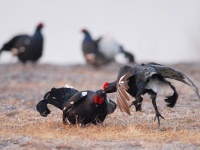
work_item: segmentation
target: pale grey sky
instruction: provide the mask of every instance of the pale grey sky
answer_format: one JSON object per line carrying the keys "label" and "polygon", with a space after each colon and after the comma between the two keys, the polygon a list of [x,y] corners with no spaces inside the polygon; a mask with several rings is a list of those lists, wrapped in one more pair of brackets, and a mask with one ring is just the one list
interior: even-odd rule
{"label": "pale grey sky", "polygon": [[[127,49],[135,54],[136,60],[140,62],[153,61],[160,63],[171,63],[200,61],[200,0],[112,0],[42,0],[0,0],[0,46],[14,35],[25,33],[33,34],[36,24],[41,21],[43,21],[45,25],[43,32],[45,39],[45,45],[44,54],[41,60],[44,63],[70,64],[75,63],[84,63],[84,61],[80,47],[83,36],[80,31],[82,27],[90,30],[93,37],[97,38],[102,35],[109,33]],[[0,62],[12,62],[12,57],[7,54],[3,54],[0,58]]]}

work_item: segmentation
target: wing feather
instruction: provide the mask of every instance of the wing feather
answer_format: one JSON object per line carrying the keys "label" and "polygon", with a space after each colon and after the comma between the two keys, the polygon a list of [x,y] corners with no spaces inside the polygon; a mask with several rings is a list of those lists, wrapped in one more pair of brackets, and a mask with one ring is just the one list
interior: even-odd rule
{"label": "wing feather", "polygon": [[130,101],[130,98],[125,90],[124,90],[122,86],[119,86],[118,91],[119,94],[121,98],[125,100]]}
{"label": "wing feather", "polygon": [[[134,75],[134,71],[130,69],[131,70],[127,70],[130,68],[126,66],[125,65],[124,70],[127,69],[126,71],[128,71],[120,77],[117,85],[117,102],[120,109],[120,110],[125,112],[130,115],[130,109],[127,101],[130,101],[130,98],[127,91],[129,88],[128,83],[129,77],[133,76]],[[123,69],[124,68],[120,69],[123,70]]]}
{"label": "wing feather", "polygon": [[126,90],[128,90],[127,84],[126,86],[124,83],[119,83],[120,86],[118,87],[121,87]]}
{"label": "wing feather", "polygon": [[121,101],[119,95],[117,97],[117,104],[121,112],[123,111]]}
{"label": "wing feather", "polygon": [[124,111],[128,114],[130,115],[130,111],[129,106],[126,100],[122,99],[119,94],[117,97],[117,102],[119,107],[121,111],[123,110]]}

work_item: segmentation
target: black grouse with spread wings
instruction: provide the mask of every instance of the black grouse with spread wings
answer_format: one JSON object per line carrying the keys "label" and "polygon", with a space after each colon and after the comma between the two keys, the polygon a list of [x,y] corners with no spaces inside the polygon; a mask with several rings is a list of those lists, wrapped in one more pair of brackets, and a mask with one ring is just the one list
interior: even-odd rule
{"label": "black grouse with spread wings", "polygon": [[164,118],[159,112],[156,104],[156,100],[157,94],[166,86],[170,86],[173,91],[173,95],[168,97],[164,100],[168,103],[167,106],[172,107],[175,105],[178,98],[178,94],[175,88],[170,82],[165,79],[168,78],[176,80],[177,80],[186,84],[192,87],[196,93],[199,98],[200,98],[199,91],[197,87],[195,85],[187,76],[182,73],[171,68],[166,66],[151,62],[151,63],[144,64],[140,65],[137,65],[133,67],[129,66],[123,66],[119,71],[119,73],[116,81],[109,83],[108,82],[104,84],[104,89],[106,93],[118,92],[117,93],[117,102],[120,109],[124,111],[128,114],[130,115],[130,110],[127,101],[130,101],[130,95],[135,98],[135,101],[133,101],[131,106],[135,104],[136,110],[136,111],[141,110],[142,101],[143,101],[142,95],[146,93],[147,93],[151,96],[152,102],[153,105],[156,113],[155,119],[154,120],[158,119],[158,124],[160,124],[160,117],[164,119]]}

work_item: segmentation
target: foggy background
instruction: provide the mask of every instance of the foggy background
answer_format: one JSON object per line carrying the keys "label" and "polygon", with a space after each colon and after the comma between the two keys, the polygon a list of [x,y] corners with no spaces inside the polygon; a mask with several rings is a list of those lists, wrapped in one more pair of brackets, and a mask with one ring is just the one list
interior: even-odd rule
{"label": "foggy background", "polygon": [[[40,62],[45,63],[65,64],[84,63],[84,59],[82,55],[81,46],[83,35],[80,31],[83,28],[89,29],[94,39],[102,35],[110,34],[128,50],[134,54],[137,62],[150,61],[154,61],[160,63],[198,62],[200,62],[200,0],[167,0],[163,1],[159,0],[101,0],[97,1],[91,0],[10,0],[0,0],[0,47],[12,37],[15,35],[24,33],[33,34],[37,24],[42,21],[45,25],[42,32],[45,39],[44,52]],[[0,58],[0,62],[13,62],[17,60],[14,60],[10,53],[3,52]]]}

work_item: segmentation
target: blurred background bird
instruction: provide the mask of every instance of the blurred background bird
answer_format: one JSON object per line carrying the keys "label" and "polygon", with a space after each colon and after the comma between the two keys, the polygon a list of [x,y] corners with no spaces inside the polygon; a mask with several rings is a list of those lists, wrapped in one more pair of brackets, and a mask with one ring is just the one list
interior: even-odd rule
{"label": "blurred background bird", "polygon": [[84,29],[82,29],[82,34],[83,32],[84,36],[82,43],[82,51],[85,59],[87,63],[92,65],[98,67],[102,65],[106,64],[111,61],[111,59],[107,59],[105,55],[99,51],[98,44],[101,39],[93,40],[93,39],[91,35],[88,30]]}
{"label": "blurred background bird", "polygon": [[[42,1],[36,0],[30,3],[24,0],[13,2],[3,0],[0,4],[0,34],[0,48],[6,40],[12,37],[13,33],[21,33],[23,30],[26,33],[31,33],[32,26],[39,20],[43,20],[49,26],[45,27],[45,49],[48,49],[48,53],[45,53],[40,60],[41,63],[70,64],[85,63],[85,59],[80,51],[80,46],[82,39],[82,35],[77,33],[82,27],[86,27],[91,30],[92,36],[95,40],[102,33],[112,33],[115,38],[119,42],[130,52],[134,54],[137,62],[148,62],[153,61],[164,64],[168,64],[186,62],[200,62],[199,55],[200,57],[200,36],[199,31],[200,22],[199,18],[200,10],[198,6],[200,5],[200,1],[194,0],[192,2],[176,0],[172,2],[168,1],[160,1],[154,0],[150,2],[138,1],[130,1],[125,3],[124,1],[96,1],[88,0],[87,3],[79,0],[79,3],[72,1],[68,2],[64,1],[58,3],[54,1]],[[10,62],[10,53],[4,52],[0,61],[3,63],[6,62]],[[52,11],[52,7],[54,9],[60,11]],[[111,7],[105,7],[105,4]],[[26,21],[22,20],[26,17]]]}
{"label": "blurred background bird", "polygon": [[30,35],[25,34],[17,35],[12,38],[7,42],[6,42],[0,50],[0,54],[1,53],[4,51],[8,51],[12,52],[13,55],[18,57],[19,61],[23,62],[21,63],[27,63],[25,62],[30,61],[34,63],[37,62],[42,55],[43,49],[43,43],[44,39],[42,34],[41,31],[43,27],[43,23],[40,22],[37,26],[33,35],[30,36]]}
{"label": "blurred background bird", "polygon": [[82,43],[82,51],[86,62],[94,66],[101,66],[109,63],[112,62],[120,63],[121,64],[134,63],[135,60],[133,55],[129,52],[126,51],[121,44],[118,43],[112,36],[108,35],[102,36],[95,40],[92,37],[89,31],[85,29],[83,29],[81,30],[84,35],[84,37]]}

